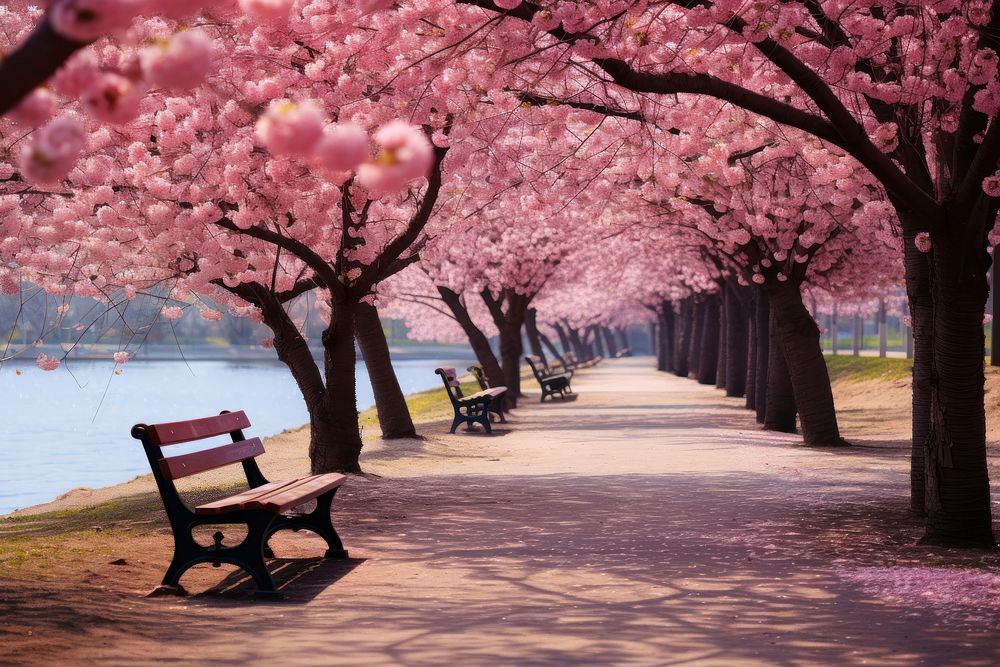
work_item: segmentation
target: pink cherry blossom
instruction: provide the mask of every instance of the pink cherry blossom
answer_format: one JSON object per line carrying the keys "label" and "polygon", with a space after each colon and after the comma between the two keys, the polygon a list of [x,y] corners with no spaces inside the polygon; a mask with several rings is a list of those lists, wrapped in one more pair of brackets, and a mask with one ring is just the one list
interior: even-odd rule
{"label": "pink cherry blossom", "polygon": [[985,193],[992,197],[1000,197],[1000,171],[984,179],[982,186]]}
{"label": "pink cherry blossom", "polygon": [[129,352],[125,351],[120,351],[114,353],[113,357],[116,364],[123,364],[127,362],[130,358]]}
{"label": "pink cherry blossom", "polygon": [[352,123],[344,123],[327,126],[324,131],[323,136],[316,148],[316,160],[322,166],[333,171],[340,172],[352,171],[368,158],[369,154],[368,139],[367,133],[360,127]]}
{"label": "pink cherry blossom", "polygon": [[239,5],[242,10],[248,14],[259,19],[270,20],[286,19],[288,16],[293,3],[292,0],[239,0]]}
{"label": "pink cherry blossom", "polygon": [[34,127],[43,123],[53,115],[56,107],[56,98],[48,88],[37,88],[22,100],[20,104],[11,111],[10,117],[26,126]]}
{"label": "pink cherry blossom", "polygon": [[930,252],[932,245],[930,234],[927,232],[921,232],[915,235],[914,243],[919,252],[926,253]]}
{"label": "pink cherry blossom", "polygon": [[37,358],[35,363],[38,368],[44,371],[52,371],[57,369],[60,364],[60,360],[54,356],[49,356],[43,353],[40,353]]}
{"label": "pink cherry blossom", "polygon": [[434,161],[433,147],[424,132],[419,128],[403,121],[393,121],[378,129],[372,137],[381,150],[374,159],[358,168],[358,182],[365,187],[376,192],[390,192],[400,189],[408,182],[427,175]]}
{"label": "pink cherry blossom", "polygon": [[273,101],[256,124],[256,133],[266,148],[274,155],[303,156],[312,153],[323,136],[324,115],[321,109],[315,102],[307,101],[297,104],[287,99]]}
{"label": "pink cherry blossom", "polygon": [[166,42],[160,42],[141,51],[142,71],[151,85],[172,90],[185,90],[199,85],[213,68],[214,54],[215,50],[213,41],[201,30],[187,30],[177,33]]}
{"label": "pink cherry blossom", "polygon": [[127,26],[141,6],[137,0],[54,0],[49,10],[49,20],[54,30],[66,38],[84,43],[91,41]]}
{"label": "pink cherry blossom", "polygon": [[82,122],[74,115],[66,115],[53,120],[38,130],[24,146],[21,153],[20,166],[25,177],[30,180],[42,183],[51,183],[59,180],[67,174],[75,162],[86,141],[86,137]]}
{"label": "pink cherry blossom", "polygon": [[205,308],[201,308],[203,309],[199,309],[199,313],[202,319],[209,321],[218,321],[222,319],[222,313],[216,310]]}
{"label": "pink cherry blossom", "polygon": [[358,0],[356,4],[363,14],[368,14],[385,9],[393,5],[394,0]]}
{"label": "pink cherry blossom", "polygon": [[91,116],[100,121],[115,124],[124,124],[135,118],[138,113],[142,93],[132,81],[120,75],[108,72],[101,75],[92,82],[81,98],[81,102],[83,106]]}

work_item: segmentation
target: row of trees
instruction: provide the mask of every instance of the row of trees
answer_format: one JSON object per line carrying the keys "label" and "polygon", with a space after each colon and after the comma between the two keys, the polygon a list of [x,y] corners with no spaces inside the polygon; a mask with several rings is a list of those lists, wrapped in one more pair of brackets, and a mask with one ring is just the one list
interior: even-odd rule
{"label": "row of trees", "polygon": [[[842,445],[814,318],[803,304],[803,290],[844,300],[871,298],[904,276],[914,332],[913,506],[926,515],[928,541],[992,545],[983,394],[983,324],[990,240],[1000,195],[997,60],[1000,8],[981,0],[904,3],[807,0],[743,3],[737,0],[434,0],[346,3],[312,0],[168,3],[54,0],[45,13],[19,2],[8,7],[0,73],[0,162],[0,289],[15,292],[26,279],[57,295],[70,292],[122,304],[138,293],[159,295],[165,314],[205,294],[233,314],[259,319],[273,331],[275,348],[298,382],[310,412],[314,470],[357,470],[360,447],[354,386],[354,337],[364,344],[377,306],[397,309],[430,335],[466,335],[493,381],[518,389],[522,328],[542,350],[546,339],[583,351],[626,322],[657,318],[662,363],[752,395],[757,408],[792,394],[806,445]],[[326,321],[323,363],[315,364],[287,304],[312,291]],[[493,332],[501,338],[499,359],[484,341]]]}

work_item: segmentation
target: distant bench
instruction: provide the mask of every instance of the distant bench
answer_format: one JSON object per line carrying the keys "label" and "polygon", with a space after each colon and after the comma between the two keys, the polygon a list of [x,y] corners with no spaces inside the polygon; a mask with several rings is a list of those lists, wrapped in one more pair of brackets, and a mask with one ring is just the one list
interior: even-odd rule
{"label": "distant bench", "polygon": [[550,396],[554,398],[557,393],[565,399],[567,393],[573,393],[570,384],[572,376],[572,371],[556,372],[549,369],[542,358],[537,356],[526,356],[525,359],[542,390],[541,402],[544,402],[545,398]]}
{"label": "distant bench", "polygon": [[506,391],[506,387],[499,387],[478,392],[465,396],[462,391],[457,376],[457,371],[453,368],[438,368],[434,372],[441,376],[454,411],[454,417],[450,432],[455,433],[459,425],[463,423],[473,424],[478,423],[482,425],[487,433],[492,433],[492,428],[489,416],[491,412],[498,414],[502,423],[506,422],[502,410],[502,404],[500,398]]}
{"label": "distant bench", "polygon": [[[254,598],[281,599],[282,595],[276,590],[264,560],[271,553],[267,547],[268,540],[276,531],[306,529],[322,537],[327,544],[326,558],[347,559],[347,553],[332,523],[331,506],[336,490],[347,480],[344,475],[333,473],[314,475],[278,482],[267,482],[254,459],[265,452],[259,438],[246,438],[241,430],[251,425],[243,410],[200,419],[151,425],[137,424],[131,430],[132,437],[141,440],[164,505],[174,535],[174,555],[161,584],[152,594],[187,594],[178,581],[185,571],[196,564],[211,562],[216,568],[223,562],[240,567],[254,579],[258,589],[253,593]],[[250,489],[228,497],[199,505],[192,510],[182,501],[173,480],[236,463],[241,463]],[[192,534],[194,527],[206,524],[246,524],[248,534],[240,544],[230,547],[222,546],[223,532],[213,534],[214,545],[205,547],[196,542]],[[195,452],[166,457],[160,448],[228,434],[233,442]],[[291,511],[311,501],[316,501],[316,507],[307,513]]]}
{"label": "distant bench", "polygon": [[495,413],[503,424],[507,422],[504,413],[504,403],[507,392],[507,386],[500,386],[492,387],[489,382],[484,370],[482,366],[475,364],[466,369],[473,375],[480,387],[482,393],[488,393],[491,397],[491,401],[489,405],[489,411]]}

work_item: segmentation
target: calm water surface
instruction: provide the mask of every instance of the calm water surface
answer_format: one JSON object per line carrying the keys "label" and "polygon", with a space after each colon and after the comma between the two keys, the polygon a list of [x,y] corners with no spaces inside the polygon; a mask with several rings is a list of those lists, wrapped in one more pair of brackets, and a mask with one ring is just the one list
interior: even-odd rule
{"label": "calm water surface", "polygon": [[[184,361],[133,361],[126,364],[121,375],[115,376],[108,361],[72,362],[72,375],[62,368],[46,374],[31,363],[5,364],[0,371],[0,514],[54,499],[59,494],[77,487],[101,487],[121,482],[150,471],[140,443],[128,434],[136,422],[154,423],[214,415],[225,409],[245,409],[253,424],[248,435],[269,436],[309,421],[303,400],[287,368],[278,362]],[[433,369],[443,365],[464,368],[467,364],[454,360],[402,360],[394,363],[403,393],[431,388],[440,383]],[[372,392],[363,363],[358,366],[358,401],[360,410],[373,404]]]}

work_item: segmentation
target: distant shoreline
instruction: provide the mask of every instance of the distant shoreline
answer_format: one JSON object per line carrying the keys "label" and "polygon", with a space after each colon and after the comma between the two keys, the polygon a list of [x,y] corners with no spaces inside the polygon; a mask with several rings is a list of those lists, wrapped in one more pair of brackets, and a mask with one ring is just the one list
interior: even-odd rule
{"label": "distant shoreline", "polygon": [[[273,349],[262,348],[258,345],[240,345],[218,346],[204,344],[178,347],[174,345],[144,345],[132,354],[130,362],[219,361],[247,363],[281,363]],[[394,361],[441,359],[452,357],[471,358],[472,352],[468,345],[424,345],[390,346],[390,353]],[[65,358],[67,362],[82,361],[112,361],[112,355],[119,350],[115,346],[103,345],[79,346]],[[62,359],[67,350],[57,345],[48,344],[24,350],[20,355],[4,361],[1,365],[31,362],[41,353]],[[322,347],[310,346],[314,358],[321,358],[324,353]],[[358,349],[358,362],[363,361],[363,356]]]}

